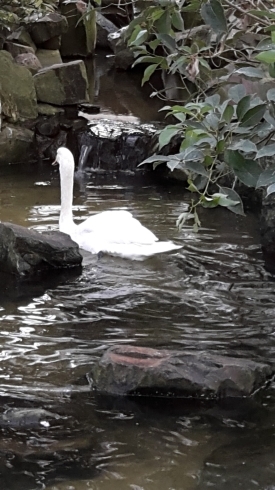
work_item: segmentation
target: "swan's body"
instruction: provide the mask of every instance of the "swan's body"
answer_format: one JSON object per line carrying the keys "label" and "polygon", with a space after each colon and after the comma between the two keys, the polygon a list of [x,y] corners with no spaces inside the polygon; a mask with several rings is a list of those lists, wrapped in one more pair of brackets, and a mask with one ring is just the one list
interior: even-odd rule
{"label": "swan's body", "polygon": [[59,165],[61,188],[61,206],[59,222],[59,230],[69,235],[82,249],[95,254],[102,252],[114,255],[118,255],[125,258],[138,259],[159,253],[174,250],[182,247],[169,242],[159,242],[157,237],[149,230],[145,227],[127,211],[111,210],[102,212],[90,217],[79,225],[76,225],[73,220],[72,208],[73,194],[74,170],[74,159],[72,154],[67,148],[59,148],[57,152],[56,161]]}

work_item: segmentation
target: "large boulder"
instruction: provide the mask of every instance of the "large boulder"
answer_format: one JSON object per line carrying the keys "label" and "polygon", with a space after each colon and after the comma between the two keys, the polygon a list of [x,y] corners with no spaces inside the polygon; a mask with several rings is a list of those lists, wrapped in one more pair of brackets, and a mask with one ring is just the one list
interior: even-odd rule
{"label": "large boulder", "polygon": [[78,245],[67,235],[56,231],[56,232],[42,234],[19,225],[8,223],[0,223],[0,271],[18,276],[35,275],[41,272],[50,270],[80,266],[82,261],[82,257],[79,251]]}
{"label": "large boulder", "polygon": [[62,33],[67,31],[68,25],[66,18],[58,13],[52,12],[53,13],[48,13],[44,16],[39,18],[34,17],[28,25],[28,29],[30,33],[32,39],[36,45],[36,46],[40,46],[51,39],[60,37]]}
{"label": "large boulder", "polygon": [[61,7],[61,13],[67,18],[68,26],[68,30],[62,34],[60,52],[63,57],[74,56],[82,56],[84,57],[94,53],[96,34],[96,23],[95,12],[90,12],[84,19],[83,15],[87,8],[87,4],[83,1],[79,1],[74,3],[71,2],[67,3],[62,2]]}
{"label": "large boulder", "polygon": [[66,63],[54,65],[50,67],[42,69],[33,77],[37,95],[37,101],[57,105],[67,105],[76,104],[88,100],[88,83],[86,70],[84,62],[81,60],[77,60]]}
{"label": "large boulder", "polygon": [[19,120],[33,119],[37,117],[37,106],[36,93],[33,78],[28,68],[16,64],[11,55],[11,54],[5,51],[0,51],[0,99],[2,103],[2,114],[14,122],[21,121]]}
{"label": "large boulder", "polygon": [[110,46],[114,53],[115,57],[115,66],[119,69],[124,70],[128,70],[132,65],[135,59],[132,51],[128,45],[126,36],[127,32],[127,27],[123,27],[115,32],[109,34],[108,39]]}
{"label": "large boulder", "polygon": [[273,373],[272,367],[268,364],[256,362],[247,359],[235,358],[212,354],[211,352],[187,352],[172,350],[159,350],[150,348],[127,345],[113,346],[106,351],[102,357],[93,367],[90,376],[92,386],[98,393],[113,395],[122,395],[175,396],[203,399],[208,398],[245,397],[252,395],[256,390],[263,386]]}
{"label": "large boulder", "polygon": [[[113,120],[102,119],[102,116],[97,117],[92,115],[87,117],[91,119],[89,127],[82,130],[77,134],[79,148],[87,147],[86,158],[82,163],[85,168],[90,168],[102,171],[131,171],[136,172],[138,169],[138,164],[147,157],[151,152],[153,138],[156,133],[156,128],[152,125],[140,125],[116,121],[117,117]],[[84,113],[80,111],[80,115]]]}
{"label": "large boulder", "polygon": [[17,163],[25,162],[31,159],[32,153],[34,149],[34,132],[26,128],[22,127],[12,126],[10,125],[3,128],[0,132],[0,164]]}

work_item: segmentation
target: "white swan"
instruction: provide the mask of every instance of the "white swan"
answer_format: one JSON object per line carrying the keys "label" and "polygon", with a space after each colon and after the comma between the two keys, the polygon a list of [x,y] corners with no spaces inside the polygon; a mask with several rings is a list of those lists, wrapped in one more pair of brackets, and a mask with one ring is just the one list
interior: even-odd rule
{"label": "white swan", "polygon": [[72,206],[73,198],[74,168],[75,168],[73,155],[67,148],[62,147],[57,150],[56,160],[52,164],[59,163],[60,180],[61,190],[61,207],[59,221],[59,230],[69,235],[82,249],[95,254],[100,252],[132,259],[141,259],[148,256],[177,249],[182,247],[169,241],[165,242],[159,242],[157,237],[149,230],[142,225],[138,220],[134,218],[130,212],[122,210],[114,210],[104,211],[88,218],[80,224],[76,225],[73,220]]}

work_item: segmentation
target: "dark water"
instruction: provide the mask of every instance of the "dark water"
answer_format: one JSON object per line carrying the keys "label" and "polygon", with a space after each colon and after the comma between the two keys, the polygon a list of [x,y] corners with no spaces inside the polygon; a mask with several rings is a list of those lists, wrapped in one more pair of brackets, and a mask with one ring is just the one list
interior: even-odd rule
{"label": "dark water", "polygon": [[[135,262],[105,256],[101,258],[85,254],[82,274],[64,274],[39,280],[36,284],[9,285],[3,282],[0,292],[1,347],[0,352],[0,415],[9,409],[24,409],[25,423],[4,426],[0,431],[0,488],[4,490],[129,490],[192,490],[275,489],[275,394],[273,385],[254,399],[209,405],[189,404],[185,400],[167,401],[100,399],[88,391],[86,374],[108,346],[117,343],[129,343],[154,347],[205,350],[257,360],[273,360],[275,344],[275,285],[273,279],[265,272],[259,242],[257,218],[249,213],[243,219],[220,209],[202,213],[203,229],[196,235],[187,224],[179,234],[175,227],[176,216],[186,207],[188,198],[179,187],[169,187],[131,179],[105,179],[95,175],[75,184],[74,218],[79,221],[92,213],[109,208],[127,208],[162,239],[172,239],[184,245],[182,251]],[[57,228],[59,208],[59,176],[47,163],[38,167],[26,168],[9,167],[0,171],[1,220],[15,222],[41,231]],[[45,409],[38,423],[33,414]]]}

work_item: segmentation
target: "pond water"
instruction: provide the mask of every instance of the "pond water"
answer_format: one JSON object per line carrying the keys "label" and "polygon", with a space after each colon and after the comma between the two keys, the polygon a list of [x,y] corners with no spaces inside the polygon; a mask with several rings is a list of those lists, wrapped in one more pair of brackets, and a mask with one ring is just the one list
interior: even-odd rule
{"label": "pond water", "polygon": [[[188,197],[180,187],[153,183],[147,180],[130,178],[104,178],[94,174],[77,181],[75,185],[74,215],[77,222],[93,213],[110,208],[127,208],[162,239],[172,239],[184,246],[179,252],[160,255],[141,262],[134,262],[106,256],[100,258],[85,253],[82,273],[66,273],[10,288],[3,281],[0,293],[0,319],[1,323],[0,376],[1,414],[8,409],[45,409],[53,414],[49,422],[2,428],[0,442],[0,488],[4,490],[192,490],[275,489],[275,393],[273,384],[253,399],[216,404],[191,404],[185,400],[113,399],[101,399],[89,391],[86,376],[93,364],[110,345],[123,343],[154,347],[200,350],[273,362],[275,345],[275,282],[265,271],[260,248],[257,217],[249,213],[243,219],[221,209],[202,213],[203,229],[196,235],[187,224],[179,233],[175,226],[176,217],[185,208]],[[57,229],[59,208],[59,173],[47,163],[27,167],[10,166],[0,169],[1,219],[39,230]]]}

